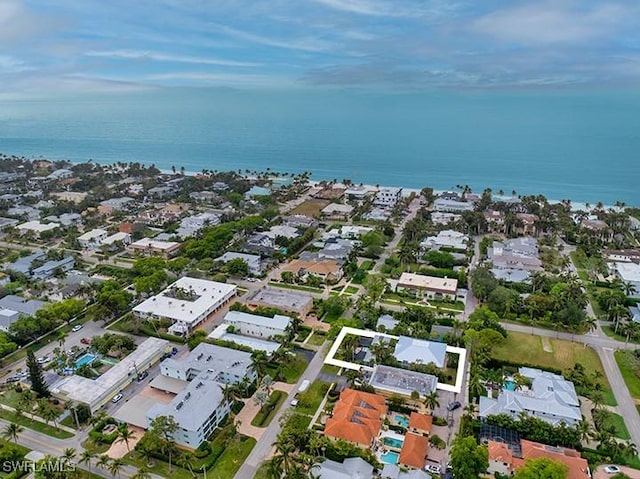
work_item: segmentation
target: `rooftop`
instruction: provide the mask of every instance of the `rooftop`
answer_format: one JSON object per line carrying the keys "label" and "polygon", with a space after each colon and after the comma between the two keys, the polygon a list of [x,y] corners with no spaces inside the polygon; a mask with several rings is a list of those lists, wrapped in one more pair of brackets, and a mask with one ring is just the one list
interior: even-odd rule
{"label": "rooftop", "polygon": [[378,436],[382,423],[382,417],[386,414],[387,408],[385,398],[379,395],[351,389],[344,389],[341,394],[339,399],[334,406],[332,418],[327,419],[324,433],[330,437],[341,438],[345,440],[367,446],[371,444],[374,438]]}
{"label": "rooftop", "polygon": [[236,373],[248,370],[251,366],[251,353],[222,347],[206,343],[200,343],[196,348],[192,350],[186,358],[178,360],[171,358],[166,359],[162,364],[162,368],[168,368],[176,370],[190,372],[183,375],[187,377],[207,370],[212,371],[217,375],[229,371]]}
{"label": "rooftop", "polygon": [[235,293],[237,288],[235,285],[188,277],[182,277],[158,294],[146,300],[134,308],[133,311],[140,314],[149,314],[160,317],[164,317],[183,322],[190,323],[195,321],[216,303],[220,301],[228,295]]}
{"label": "rooftop", "polygon": [[382,365],[377,365],[374,370],[369,383],[374,388],[404,395],[409,395],[414,391],[418,391],[422,397],[436,390],[438,380],[435,376],[423,373]]}
{"label": "rooftop", "polygon": [[312,296],[302,293],[272,288],[261,288],[247,300],[252,302],[261,303],[285,309],[302,309],[307,307],[312,301]]}
{"label": "rooftop", "polygon": [[288,327],[292,319],[288,316],[275,314],[272,318],[238,311],[229,311],[223,319],[227,322],[239,322],[252,325],[263,326],[284,330]]}
{"label": "rooftop", "polygon": [[165,241],[160,241],[148,238],[144,238],[132,243],[130,246],[134,248],[143,249],[169,250],[177,247],[181,244],[177,242]]}
{"label": "rooftop", "polygon": [[394,355],[397,360],[403,362],[410,363],[427,364],[432,363],[441,368],[444,367],[445,358],[447,345],[444,343],[428,341],[405,336],[400,336],[394,350]]}
{"label": "rooftop", "polygon": [[436,291],[451,294],[455,294],[457,290],[457,279],[447,278],[441,278],[403,272],[398,282],[398,286],[403,287],[411,287]]}
{"label": "rooftop", "polygon": [[399,458],[399,463],[411,467],[418,469],[423,469],[429,448],[429,438],[424,436],[411,433],[406,433]]}

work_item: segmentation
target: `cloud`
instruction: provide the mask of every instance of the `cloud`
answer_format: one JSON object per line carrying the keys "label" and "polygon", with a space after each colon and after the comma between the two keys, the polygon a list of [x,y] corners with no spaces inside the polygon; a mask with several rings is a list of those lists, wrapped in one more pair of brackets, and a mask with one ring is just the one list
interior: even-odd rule
{"label": "cloud", "polygon": [[287,40],[283,40],[271,37],[245,31],[224,25],[211,23],[210,26],[220,32],[237,39],[266,46],[274,47],[278,48],[314,52],[322,52],[329,51],[335,48],[335,44],[321,39],[310,37],[293,37]]}
{"label": "cloud", "polygon": [[471,25],[476,32],[490,36],[506,42],[516,42],[529,45],[563,43],[580,43],[609,35],[626,22],[637,8],[624,7],[618,4],[602,2],[590,7],[582,3],[562,0],[554,0],[509,7],[489,13],[473,21]]}
{"label": "cloud", "polygon": [[192,64],[211,65],[242,67],[256,67],[261,65],[260,63],[250,62],[246,62],[206,57],[184,56],[180,55],[166,54],[155,52],[131,50],[112,50],[108,51],[89,51],[84,54],[90,57],[101,57],[127,59],[140,60],[147,60],[163,62],[188,63]]}

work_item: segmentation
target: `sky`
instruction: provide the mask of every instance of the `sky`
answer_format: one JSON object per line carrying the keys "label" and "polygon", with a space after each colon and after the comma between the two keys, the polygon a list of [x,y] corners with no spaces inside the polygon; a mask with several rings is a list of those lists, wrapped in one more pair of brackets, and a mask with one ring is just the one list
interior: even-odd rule
{"label": "sky", "polygon": [[365,87],[389,89],[429,88],[597,87],[638,86],[640,75],[640,1],[631,0],[228,0],[0,0],[0,93],[69,90],[115,90],[171,86],[206,86],[280,88],[330,88]]}

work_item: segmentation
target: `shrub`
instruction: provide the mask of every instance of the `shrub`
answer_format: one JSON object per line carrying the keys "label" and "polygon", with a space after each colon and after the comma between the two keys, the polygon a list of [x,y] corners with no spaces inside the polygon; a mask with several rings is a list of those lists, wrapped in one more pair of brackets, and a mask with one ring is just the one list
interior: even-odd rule
{"label": "shrub", "polygon": [[112,433],[108,434],[101,433],[102,431],[107,424],[117,424],[116,420],[112,418],[105,418],[97,423],[94,427],[89,433],[89,435],[94,441],[99,442],[106,444],[112,444],[118,436],[118,432],[116,428]]}
{"label": "shrub", "polygon": [[432,435],[429,440],[430,444],[437,449],[444,449],[446,446],[446,442],[437,435]]}

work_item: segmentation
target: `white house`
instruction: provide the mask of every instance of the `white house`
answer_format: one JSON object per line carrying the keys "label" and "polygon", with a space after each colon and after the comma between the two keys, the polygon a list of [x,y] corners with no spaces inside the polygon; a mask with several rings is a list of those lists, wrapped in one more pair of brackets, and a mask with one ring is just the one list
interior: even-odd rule
{"label": "white house", "polygon": [[466,250],[469,239],[467,235],[453,230],[443,230],[438,233],[437,236],[431,236],[426,238],[420,245],[422,249],[428,250],[444,248],[450,248],[462,250]]}
{"label": "white house", "polygon": [[98,248],[109,235],[107,231],[102,229],[93,229],[86,232],[78,237],[78,241],[83,249],[93,249]]}
{"label": "white house", "polygon": [[232,252],[227,252],[214,260],[226,263],[234,259],[242,259],[247,263],[248,267],[250,273],[254,275],[261,275],[263,271],[262,260],[259,255],[255,255],[242,253]]}
{"label": "white house", "polygon": [[50,231],[61,226],[60,224],[55,222],[43,224],[39,221],[35,220],[18,225],[17,228],[21,234],[28,232],[32,232],[39,236],[42,232]]}
{"label": "white house", "polygon": [[287,329],[290,325],[292,319],[288,316],[276,314],[273,318],[237,311],[229,311],[224,318],[224,323],[234,327],[234,331],[239,334],[261,338],[271,338],[275,336],[282,336],[286,334]]}
{"label": "white house", "polygon": [[374,197],[373,205],[381,207],[392,208],[400,201],[402,193],[402,188],[394,188],[391,187],[387,188],[380,188],[376,194],[375,199]]}

